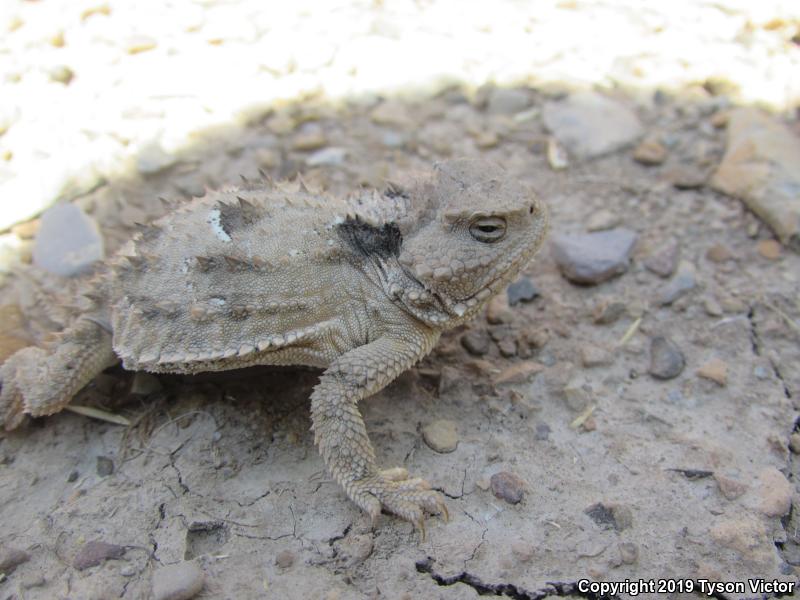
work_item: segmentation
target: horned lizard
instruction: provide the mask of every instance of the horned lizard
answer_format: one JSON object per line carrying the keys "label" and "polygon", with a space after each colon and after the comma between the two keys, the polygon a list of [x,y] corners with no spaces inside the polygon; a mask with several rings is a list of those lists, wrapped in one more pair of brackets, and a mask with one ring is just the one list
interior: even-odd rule
{"label": "horned lizard", "polygon": [[392,186],[384,193],[363,193],[340,199],[322,197],[303,187],[293,189],[265,182],[206,194],[185,204],[140,231],[103,269],[86,294],[91,304],[51,348],[27,347],[12,355],[1,368],[0,423],[11,430],[28,414],[39,417],[60,411],[78,391],[103,370],[121,359],[124,368],[159,373],[192,373],[233,369],[255,365],[309,365],[326,369],[311,396],[312,429],[325,464],[349,497],[375,520],[383,508],[423,529],[425,513],[447,513],[443,497],[423,479],[410,477],[404,469],[379,470],[357,402],[377,392],[433,349],[443,330],[462,324],[480,312],[491,296],[508,284],[541,246],[549,222],[546,207],[525,187],[512,179],[499,167],[471,159],[447,161],[406,188]]}

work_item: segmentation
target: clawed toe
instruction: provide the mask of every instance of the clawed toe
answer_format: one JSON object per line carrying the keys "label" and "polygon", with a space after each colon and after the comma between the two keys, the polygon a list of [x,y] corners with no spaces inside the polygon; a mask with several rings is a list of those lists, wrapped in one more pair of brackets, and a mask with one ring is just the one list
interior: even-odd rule
{"label": "clawed toe", "polygon": [[376,498],[385,510],[407,521],[411,522],[420,533],[421,539],[425,539],[425,529],[424,525],[426,514],[441,514],[445,520],[449,520],[449,515],[443,497],[439,492],[432,490],[430,484],[422,478],[410,478],[405,471],[406,478],[397,477],[400,469],[388,471],[390,476],[386,476],[386,472],[382,472],[376,481],[372,480],[369,490],[370,494]]}

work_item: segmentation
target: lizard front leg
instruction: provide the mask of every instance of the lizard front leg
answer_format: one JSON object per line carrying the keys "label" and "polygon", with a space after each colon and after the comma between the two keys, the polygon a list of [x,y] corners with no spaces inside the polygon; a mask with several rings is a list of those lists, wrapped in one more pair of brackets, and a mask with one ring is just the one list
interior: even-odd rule
{"label": "lizard front leg", "polygon": [[8,358],[0,368],[0,427],[10,430],[20,425],[26,413],[37,417],[52,414],[61,410],[67,405],[75,394],[104,369],[114,364],[117,360],[112,348],[111,334],[96,322],[82,318],[64,332],[61,340],[51,352],[38,347],[23,348]]}
{"label": "lizard front leg", "polygon": [[336,480],[355,503],[369,514],[374,522],[383,508],[411,522],[424,533],[424,512],[448,514],[442,495],[430,489],[430,485],[422,479],[410,478],[403,468],[381,471],[377,468],[374,450],[368,437],[363,419],[357,405],[358,401],[379,391],[405,370],[430,351],[439,337],[438,333],[414,331],[396,335],[387,335],[344,354],[334,361],[322,376],[311,397],[312,428],[324,462]]}

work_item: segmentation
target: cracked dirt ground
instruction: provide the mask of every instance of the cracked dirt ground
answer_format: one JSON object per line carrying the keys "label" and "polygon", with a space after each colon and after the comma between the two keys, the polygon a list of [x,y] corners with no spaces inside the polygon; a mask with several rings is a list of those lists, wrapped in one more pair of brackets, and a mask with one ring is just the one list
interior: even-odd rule
{"label": "cracked dirt ground", "polygon": [[[703,187],[677,189],[668,168],[688,158],[700,170],[714,166],[724,150],[725,130],[709,124],[724,106],[713,95],[632,100],[647,130],[666,131],[672,141],[664,166],[648,167],[633,161],[630,148],[556,172],[547,163],[545,133],[539,118],[515,120],[487,113],[479,97],[454,88],[436,97],[392,104],[402,118],[387,126],[368,118],[375,101],[331,106],[314,100],[285,107],[237,137],[212,137],[157,175],[109,183],[76,201],[100,223],[108,248],[116,248],[137,223],[161,212],[158,196],[183,197],[266,170],[275,177],[303,172],[309,182],[337,192],[376,183],[396,171],[426,165],[446,155],[480,155],[503,164],[512,176],[530,183],[551,206],[554,233],[582,231],[597,211],[608,211],[639,236],[629,271],[598,286],[575,286],[562,277],[547,247],[525,272],[540,293],[532,302],[511,306],[500,324],[480,319],[467,328],[446,334],[431,356],[361,407],[381,464],[423,475],[446,494],[452,522],[429,519],[424,542],[404,523],[384,515],[375,531],[325,473],[309,430],[308,396],[318,376],[314,371],[258,369],[197,377],[160,376],[161,389],[144,397],[128,393],[134,376],[117,368],[108,371],[77,399],[129,417],[130,429],[63,412],[0,437],[0,542],[28,553],[30,558],[0,581],[0,598],[152,598],[151,574],[163,565],[195,560],[205,574],[204,598],[472,598],[487,594],[513,598],[578,597],[575,581],[674,577],[731,581],[755,577],[796,582],[800,560],[795,513],[775,514],[784,475],[796,496],[798,463],[789,450],[800,380],[798,281],[800,257],[784,249],[776,261],[760,255],[756,246],[771,234],[738,200]],[[681,258],[696,269],[696,287],[667,307],[654,300],[665,281],[643,267],[643,260],[671,236],[678,240]],[[330,143],[348,150],[344,163],[309,168],[292,132],[274,124],[312,122]],[[677,378],[662,381],[648,375],[650,339],[667,334],[685,355],[686,367]],[[452,453],[438,454],[423,441],[421,428],[438,418],[457,422],[458,446]],[[469,332],[519,340],[515,356],[502,356],[494,340],[481,358],[467,353],[460,339]],[[81,570],[75,567],[78,552],[95,539],[124,547],[124,555]],[[524,480],[524,499],[514,506],[493,495],[488,479],[503,470]],[[498,372],[533,360],[540,366],[522,383],[497,384]],[[724,386],[696,374],[713,358],[728,365]],[[574,380],[593,411],[584,415],[563,391]],[[608,359],[586,367],[580,353],[588,346],[604,348]],[[622,307],[615,322],[597,324],[596,311],[615,303]],[[3,305],[18,301],[18,280],[10,278],[3,290]],[[731,256],[720,262],[709,259],[709,250],[722,244]],[[532,116],[548,95],[530,89]],[[99,468],[98,456],[113,460],[113,474]],[[399,145],[387,142],[387,130],[398,134]]]}

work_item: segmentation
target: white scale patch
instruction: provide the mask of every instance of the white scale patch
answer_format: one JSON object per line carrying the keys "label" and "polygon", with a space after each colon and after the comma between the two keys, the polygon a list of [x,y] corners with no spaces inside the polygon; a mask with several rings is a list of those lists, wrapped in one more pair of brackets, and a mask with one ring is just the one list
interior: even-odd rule
{"label": "white scale patch", "polygon": [[231,238],[225,231],[221,223],[221,213],[218,208],[214,208],[209,213],[209,218],[208,222],[217,238],[225,242],[230,242]]}

